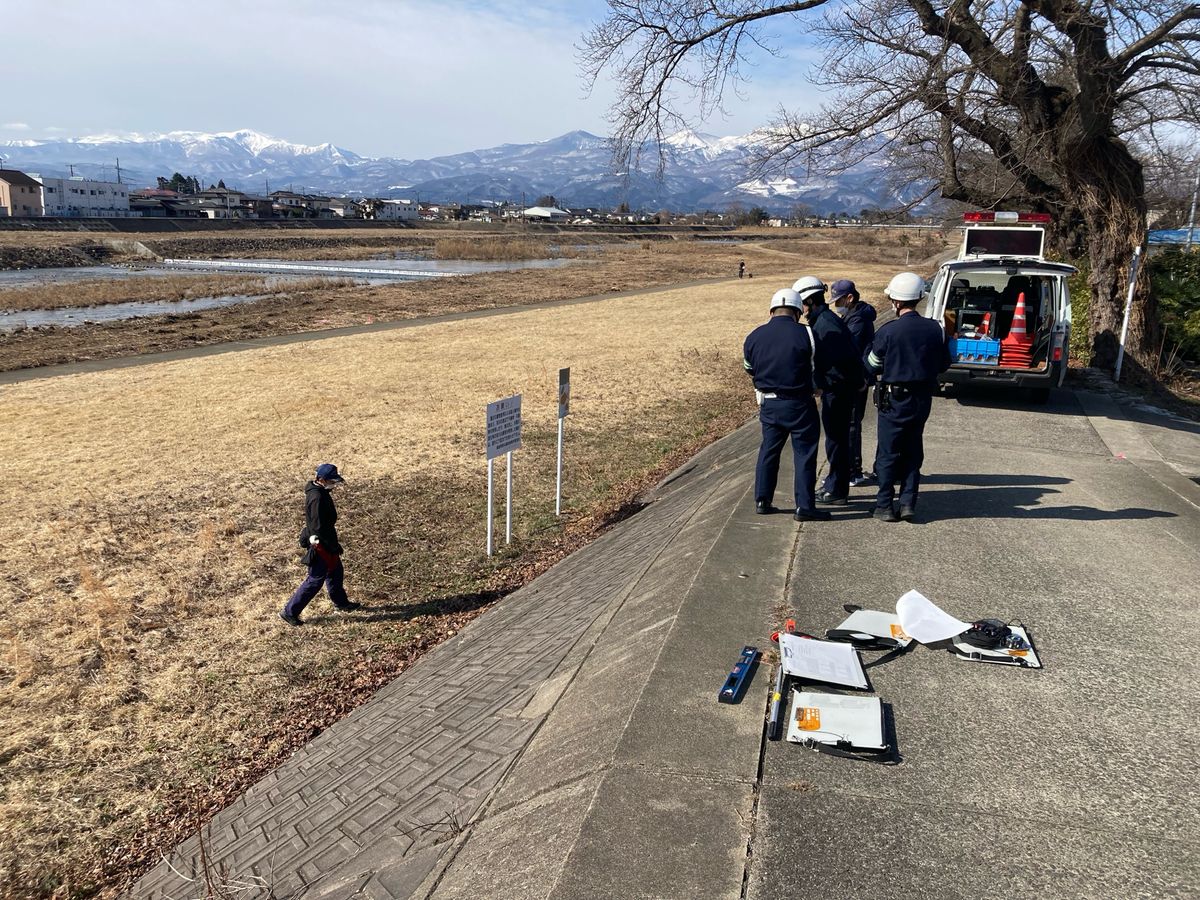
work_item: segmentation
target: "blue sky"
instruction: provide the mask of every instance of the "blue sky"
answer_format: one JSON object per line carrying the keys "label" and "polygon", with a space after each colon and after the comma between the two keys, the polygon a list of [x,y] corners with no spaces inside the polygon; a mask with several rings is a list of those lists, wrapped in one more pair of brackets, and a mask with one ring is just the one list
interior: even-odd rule
{"label": "blue sky", "polygon": [[[6,87],[0,107],[0,140],[179,130],[226,131],[248,128],[298,143],[332,142],[361,154],[415,159],[497,145],[543,140],[577,128],[604,135],[612,88],[607,81],[586,97],[574,49],[590,23],[604,16],[604,2],[539,0],[512,3],[453,0],[79,0],[6,0],[5,30],[31,39],[8,42],[0,73]],[[784,58],[758,57],[749,86],[727,100],[727,114],[696,123],[705,131],[721,135],[744,133],[767,123],[778,106],[813,108],[817,96],[803,76],[813,51],[791,45],[790,22],[771,27]]]}

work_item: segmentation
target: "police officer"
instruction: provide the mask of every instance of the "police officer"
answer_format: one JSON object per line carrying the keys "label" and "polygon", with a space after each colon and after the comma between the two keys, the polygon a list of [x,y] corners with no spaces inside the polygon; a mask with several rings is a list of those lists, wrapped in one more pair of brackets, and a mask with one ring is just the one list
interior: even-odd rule
{"label": "police officer", "polygon": [[820,350],[814,380],[823,391],[821,398],[821,420],[824,431],[828,473],[816,498],[819,504],[843,505],[847,503],[851,471],[850,430],[854,407],[864,385],[862,353],[856,351],[852,337],[846,325],[825,303],[827,286],[814,276],[803,276],[792,287],[800,297],[808,321]]}
{"label": "police officer", "polygon": [[[876,461],[878,488],[875,517],[886,522],[914,519],[923,457],[923,430],[931,410],[932,397],[937,388],[937,376],[951,365],[948,347],[941,324],[917,314],[915,307],[926,291],[923,279],[915,273],[903,272],[891,279],[884,293],[891,301],[898,318],[879,327],[865,361],[868,370],[880,376],[875,395],[878,409],[878,445]],[[893,507],[894,485],[898,482],[901,486],[898,511]]]}
{"label": "police officer", "polygon": [[[859,358],[863,358],[870,348],[875,334],[876,311],[872,305],[863,301],[853,281],[846,279],[839,279],[830,286],[830,307],[841,316],[849,332]],[[862,461],[862,426],[870,387],[875,381],[874,375],[868,375],[854,400],[849,431],[850,487],[874,485],[876,481],[874,469],[864,472]]]}
{"label": "police officer", "polygon": [[793,289],[781,289],[771,299],[769,320],[749,334],[744,343],[744,365],[760,397],[760,416],[762,439],[756,469],[755,489],[756,513],[771,513],[782,449],[790,435],[795,467],[794,497],[796,521],[818,521],[830,519],[829,513],[815,507],[816,458],[820,427],[814,397],[819,393],[813,382],[814,347],[807,328],[798,323],[802,301]]}

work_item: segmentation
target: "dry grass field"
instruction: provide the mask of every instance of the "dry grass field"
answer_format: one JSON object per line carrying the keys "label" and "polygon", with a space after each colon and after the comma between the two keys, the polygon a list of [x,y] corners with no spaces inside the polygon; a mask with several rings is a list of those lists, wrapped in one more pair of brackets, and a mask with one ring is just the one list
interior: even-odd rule
{"label": "dry grass field", "polygon": [[[0,710],[0,895],[116,896],[125,880],[260,775],[493,601],[590,535],[658,472],[752,414],[751,392],[739,361],[742,337],[765,317],[769,295],[805,271],[830,280],[848,274],[844,260],[834,253],[790,261],[785,274],[654,292],[596,302],[32,382],[0,388],[0,450],[10,474],[10,511],[0,522]],[[302,523],[302,486],[317,462],[336,461],[350,482],[340,498],[350,595],[369,607],[353,617],[334,614],[324,598],[313,602],[302,629],[287,629],[275,614],[302,574],[294,538]],[[490,561],[484,557],[483,409],[487,401],[516,392],[525,394],[525,448],[516,455],[516,544]],[[556,369],[572,366],[572,413],[567,430],[565,523],[552,516]],[[876,297],[896,266],[872,264],[851,269],[865,296]]]}

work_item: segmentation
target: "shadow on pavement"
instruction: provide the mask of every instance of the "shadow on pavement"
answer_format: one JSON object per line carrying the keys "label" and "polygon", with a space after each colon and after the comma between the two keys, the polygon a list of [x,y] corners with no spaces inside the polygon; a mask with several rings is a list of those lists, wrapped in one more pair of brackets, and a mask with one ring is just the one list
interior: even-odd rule
{"label": "shadow on pavement", "polygon": [[1080,505],[1040,506],[1045,495],[1060,493],[1056,490],[1024,487],[984,487],[965,490],[947,490],[922,494],[919,510],[922,520],[935,520],[988,518],[1050,519],[1084,521],[1134,520],[1177,517],[1177,513],[1143,508],[1127,508],[1115,510],[1104,510]]}
{"label": "shadow on pavement", "polygon": [[985,487],[1008,487],[1042,485],[1062,485],[1071,483],[1071,479],[1063,477],[1014,474],[955,474],[936,473],[927,475],[922,474],[921,485],[940,484]]}

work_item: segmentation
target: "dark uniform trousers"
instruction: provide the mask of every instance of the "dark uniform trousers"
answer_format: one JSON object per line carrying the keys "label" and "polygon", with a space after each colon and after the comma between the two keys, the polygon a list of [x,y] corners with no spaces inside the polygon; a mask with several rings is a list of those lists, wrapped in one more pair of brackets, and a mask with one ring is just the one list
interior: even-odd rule
{"label": "dark uniform trousers", "polygon": [[906,390],[903,398],[893,395],[890,409],[880,411],[878,417],[878,445],[876,461],[876,472],[878,480],[877,508],[890,508],[894,499],[894,485],[900,483],[899,503],[903,506],[915,507],[920,483],[920,468],[923,462],[923,431],[932,409],[932,392],[927,389]]}
{"label": "dark uniform trousers", "polygon": [[344,569],[340,557],[313,547],[310,553],[307,576],[288,601],[284,609],[285,614],[298,617],[311,600],[320,592],[322,586],[326,586],[330,599],[337,607],[348,603],[348,597],[343,585]]}
{"label": "dark uniform trousers", "polygon": [[776,486],[780,457],[784,445],[791,437],[795,471],[795,509],[813,512],[815,508],[815,487],[820,425],[815,403],[811,397],[797,398],[780,398],[764,399],[760,411],[762,438],[756,470],[755,497],[757,501],[772,501]]}
{"label": "dark uniform trousers", "polygon": [[862,425],[870,392],[870,388],[856,392],[854,401],[849,431],[849,461],[850,477],[854,478],[863,474],[862,448]]}
{"label": "dark uniform trousers", "polygon": [[838,497],[845,497],[848,493],[852,467],[852,442],[851,429],[855,406],[860,392],[852,388],[842,387],[824,391],[822,395],[821,420],[825,436],[825,448],[829,469],[827,476],[823,482],[822,489]]}

